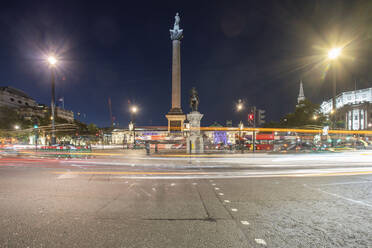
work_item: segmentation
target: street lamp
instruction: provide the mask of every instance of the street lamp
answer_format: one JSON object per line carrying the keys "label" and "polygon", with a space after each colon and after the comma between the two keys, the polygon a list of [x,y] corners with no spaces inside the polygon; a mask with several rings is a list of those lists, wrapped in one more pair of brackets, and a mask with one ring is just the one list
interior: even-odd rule
{"label": "street lamp", "polygon": [[138,110],[136,106],[133,106],[131,107],[131,111],[134,115]]}
{"label": "street lamp", "polygon": [[131,116],[131,121],[129,125],[129,128],[132,132],[133,130],[134,140],[134,145],[133,149],[134,148],[136,147],[136,143],[135,128],[135,116],[138,111],[138,110],[137,106],[133,106],[130,108]]}
{"label": "street lamp", "polygon": [[244,126],[243,122],[241,121],[239,124],[239,144],[241,152],[243,153],[243,151],[241,139],[241,131],[243,130]]}
{"label": "street lamp", "polygon": [[334,60],[338,58],[341,54],[342,50],[342,48],[338,47],[334,48],[333,48],[328,51],[328,57],[330,60]]}
{"label": "street lamp", "polygon": [[[334,47],[328,51],[328,58],[331,62],[332,70],[333,91],[332,105],[332,109],[333,113],[336,112],[336,73],[335,62],[341,54],[342,52],[342,48],[340,47]],[[334,129],[335,127],[335,114],[332,119],[332,125]]]}
{"label": "street lamp", "polygon": [[192,147],[190,138],[191,126],[189,121],[187,119],[184,123],[184,129],[186,141],[186,151],[189,153],[191,153],[191,147]]}
{"label": "street lamp", "polygon": [[52,124],[52,137],[51,141],[52,145],[56,143],[55,130],[55,68],[58,61],[55,56],[49,56],[47,59],[49,66],[51,70],[51,110],[52,114],[51,118]]}
{"label": "street lamp", "polygon": [[18,130],[20,128],[19,125],[15,125],[14,128],[16,130]]}
{"label": "street lamp", "polygon": [[236,105],[236,109],[238,112],[242,110],[244,106],[242,101],[243,100],[239,99],[237,104]]}

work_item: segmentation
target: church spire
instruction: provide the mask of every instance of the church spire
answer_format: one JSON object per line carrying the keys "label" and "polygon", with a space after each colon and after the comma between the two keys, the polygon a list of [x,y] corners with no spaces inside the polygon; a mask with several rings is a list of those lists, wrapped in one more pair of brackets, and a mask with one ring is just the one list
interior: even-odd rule
{"label": "church spire", "polygon": [[300,85],[299,94],[297,100],[299,106],[300,102],[305,100],[305,98],[304,93],[302,80],[300,80]]}

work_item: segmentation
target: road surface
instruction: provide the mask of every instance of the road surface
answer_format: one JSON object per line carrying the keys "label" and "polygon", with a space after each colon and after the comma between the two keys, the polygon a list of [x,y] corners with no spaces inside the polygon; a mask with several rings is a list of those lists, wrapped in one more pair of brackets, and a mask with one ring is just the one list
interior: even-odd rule
{"label": "road surface", "polygon": [[106,152],[89,158],[42,158],[34,156],[3,156],[0,160],[0,247],[289,247],[372,247],[372,152],[337,153],[333,154],[273,155],[267,154],[227,156],[212,155],[195,157],[173,156],[150,157],[140,154],[111,154]]}

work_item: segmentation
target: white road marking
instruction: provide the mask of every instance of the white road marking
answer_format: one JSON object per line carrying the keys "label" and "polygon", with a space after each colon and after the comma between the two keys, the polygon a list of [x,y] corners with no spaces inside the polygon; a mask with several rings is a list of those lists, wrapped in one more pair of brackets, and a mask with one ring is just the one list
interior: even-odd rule
{"label": "white road marking", "polygon": [[372,208],[372,204],[366,203],[367,202],[352,199],[336,194],[325,191],[318,188],[314,188],[309,186],[305,184],[303,185],[308,188],[313,190],[317,190],[325,194],[331,195],[337,198],[338,198],[351,202],[361,205],[367,206]]}
{"label": "white road marking", "polygon": [[244,225],[248,225],[251,224],[247,221],[242,221],[240,222]]}
{"label": "white road marking", "polygon": [[192,182],[192,185],[196,185],[198,184],[194,182],[193,184]]}
{"label": "white road marking", "polygon": [[174,183],[169,184],[172,186],[173,186],[177,185]]}
{"label": "white road marking", "polygon": [[255,241],[257,244],[261,244],[265,246],[267,245],[265,241],[266,240],[260,239],[255,239]]}
{"label": "white road marking", "polygon": [[230,203],[230,201],[228,200],[224,200],[225,203]]}
{"label": "white road marking", "polygon": [[214,184],[213,182],[212,186],[216,186],[215,182]]}
{"label": "white road marking", "polygon": [[215,186],[215,190],[220,190],[220,188],[216,187]]}
{"label": "white road marking", "polygon": [[66,173],[64,174],[63,174],[57,177],[57,179],[66,179],[78,177],[77,176],[76,174],[72,174]]}
{"label": "white road marking", "polygon": [[223,196],[225,194],[223,193],[219,193],[220,196]]}
{"label": "white road marking", "polygon": [[156,188],[153,187],[152,190],[155,191],[156,191]]}
{"label": "white road marking", "polygon": [[231,211],[236,212],[239,210],[235,208],[232,208]]}
{"label": "white road marking", "polygon": [[351,182],[337,183],[321,184],[317,185],[320,186],[328,186],[337,185],[341,185],[356,184],[361,184],[368,183],[372,183],[372,181],[365,181],[361,182]]}

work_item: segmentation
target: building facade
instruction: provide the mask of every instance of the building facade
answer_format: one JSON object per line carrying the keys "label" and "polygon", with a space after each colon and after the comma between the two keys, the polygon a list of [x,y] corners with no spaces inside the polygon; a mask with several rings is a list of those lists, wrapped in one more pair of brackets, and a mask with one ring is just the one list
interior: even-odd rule
{"label": "building facade", "polygon": [[30,107],[35,107],[37,106],[37,102],[22,91],[9,86],[4,86],[6,87],[0,87],[0,106],[11,107],[11,108]]}
{"label": "building facade", "polygon": [[[343,92],[336,97],[336,119],[339,120],[344,121],[344,127],[349,130],[363,130],[372,129],[372,88],[367,88],[358,90]],[[321,105],[321,112],[326,115],[334,114],[332,112],[333,104],[331,99],[327,100],[329,101],[324,101]]]}

